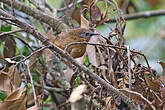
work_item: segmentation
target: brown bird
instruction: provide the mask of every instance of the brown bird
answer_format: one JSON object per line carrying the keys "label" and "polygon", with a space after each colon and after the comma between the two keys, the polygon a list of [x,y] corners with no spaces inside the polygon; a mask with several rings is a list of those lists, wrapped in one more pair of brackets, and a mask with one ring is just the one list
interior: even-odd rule
{"label": "brown bird", "polygon": [[[53,32],[52,30],[47,33],[46,35],[50,41],[56,45],[60,48],[64,50],[68,44],[72,43],[73,42],[88,42],[90,40],[91,36],[96,35],[98,35],[98,33],[93,32],[88,29],[82,28],[78,28],[74,29],[70,29],[68,32],[63,32],[56,36],[57,37],[53,36]],[[74,58],[78,58],[84,55],[84,52],[85,54],[87,44],[74,44],[76,45],[72,45],[67,49],[69,54]]]}

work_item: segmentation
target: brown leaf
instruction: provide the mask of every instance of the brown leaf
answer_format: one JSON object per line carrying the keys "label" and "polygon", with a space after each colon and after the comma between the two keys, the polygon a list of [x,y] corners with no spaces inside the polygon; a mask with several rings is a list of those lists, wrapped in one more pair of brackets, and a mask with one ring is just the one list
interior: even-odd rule
{"label": "brown leaf", "polygon": [[8,73],[10,76],[10,81],[13,86],[13,90],[17,89],[21,84],[21,77],[19,72],[17,68],[14,66],[14,65],[10,67]]}
{"label": "brown leaf", "polygon": [[81,16],[80,18],[81,14],[81,8],[76,7],[72,13],[72,19],[76,20],[80,25],[81,23]]}
{"label": "brown leaf", "polygon": [[3,91],[6,95],[7,93],[7,95],[11,93],[12,89],[12,87],[8,73],[4,72],[5,71],[0,71],[0,91]]}
{"label": "brown leaf", "polygon": [[4,102],[0,103],[0,110],[26,110],[26,102],[27,96],[26,98],[26,93],[23,93],[24,88],[21,88],[12,93],[6,98]]}
{"label": "brown leaf", "polygon": [[160,81],[155,79],[150,73],[146,72],[145,71],[144,75],[146,82],[149,88],[156,92],[159,92],[160,90]]}
{"label": "brown leaf", "polygon": [[165,63],[160,61],[159,64],[161,64],[161,65],[163,69],[162,75],[161,75],[160,79],[165,85]]}
{"label": "brown leaf", "polygon": [[21,78],[19,73],[16,67],[14,65],[10,67],[8,72],[2,71],[4,70],[0,71],[0,91],[1,89],[4,93],[9,94],[14,90],[15,90],[20,86],[21,82]]}
{"label": "brown leaf", "polygon": [[5,58],[10,58],[14,56],[15,56],[16,48],[16,43],[14,39],[12,38],[14,37],[9,36],[7,37],[6,37],[5,41],[4,52],[3,53]]}
{"label": "brown leaf", "polygon": [[90,17],[92,22],[95,23],[96,23],[96,22],[101,16],[101,12],[99,8],[96,4],[92,4],[90,8]]}

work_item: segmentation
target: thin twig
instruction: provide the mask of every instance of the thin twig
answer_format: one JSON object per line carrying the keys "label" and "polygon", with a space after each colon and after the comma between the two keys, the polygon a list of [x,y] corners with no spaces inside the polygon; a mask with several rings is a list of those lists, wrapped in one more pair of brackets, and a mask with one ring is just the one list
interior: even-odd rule
{"label": "thin twig", "polygon": [[[130,14],[123,15],[123,18],[126,20],[131,20],[143,18],[146,18],[158,16],[164,16],[165,14],[165,10],[161,9],[163,10],[157,10],[149,11],[141,12]],[[105,22],[107,23],[112,22],[116,22],[116,19],[109,19],[109,20]]]}
{"label": "thin twig", "polygon": [[34,51],[29,55],[22,60],[16,63],[18,64],[22,62],[24,62],[28,59],[33,55],[51,46],[44,46]]}
{"label": "thin twig", "polygon": [[34,98],[35,104],[37,108],[37,110],[39,110],[39,106],[36,94],[35,90],[34,83],[32,75],[30,71],[29,64],[27,64],[27,71],[29,75],[32,86],[32,89]]}
{"label": "thin twig", "polygon": [[65,7],[57,10],[57,12],[65,11],[65,10],[74,6],[79,3],[83,2],[85,0],[77,0],[76,2],[72,3]]}
{"label": "thin twig", "polygon": [[13,36],[19,40],[30,49],[31,52],[35,51],[33,49],[27,42],[20,38],[16,36]]}
{"label": "thin twig", "polygon": [[0,33],[0,37],[4,36],[5,35],[12,34],[17,32],[21,32],[25,30],[22,29],[17,29],[19,30],[15,30],[7,32]]}

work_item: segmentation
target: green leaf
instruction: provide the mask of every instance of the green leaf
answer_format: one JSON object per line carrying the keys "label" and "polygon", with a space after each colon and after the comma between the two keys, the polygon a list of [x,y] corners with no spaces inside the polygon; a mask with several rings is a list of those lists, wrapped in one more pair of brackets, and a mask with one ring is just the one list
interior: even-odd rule
{"label": "green leaf", "polygon": [[87,56],[85,59],[85,65],[88,66],[89,64],[89,60]]}
{"label": "green leaf", "polygon": [[3,32],[6,32],[11,31],[11,26],[3,25],[1,28],[2,33]]}
{"label": "green leaf", "polygon": [[0,101],[4,101],[4,99],[8,96],[1,91],[0,92]]}

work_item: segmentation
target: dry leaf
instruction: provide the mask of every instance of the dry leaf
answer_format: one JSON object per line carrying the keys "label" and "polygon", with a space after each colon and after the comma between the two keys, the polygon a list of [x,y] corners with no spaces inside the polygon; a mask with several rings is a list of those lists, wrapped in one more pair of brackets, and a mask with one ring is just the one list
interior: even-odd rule
{"label": "dry leaf", "polygon": [[[86,50],[88,57],[89,61],[93,66],[98,67],[100,64],[98,60],[97,61],[96,50],[95,46],[89,45],[88,44]],[[99,43],[98,36],[92,36],[90,40],[88,41],[91,43]]]}
{"label": "dry leaf", "polygon": [[21,78],[19,73],[16,67],[14,65],[10,67],[8,72],[0,71],[0,90],[7,94],[11,93],[14,89],[15,90],[20,86],[21,82]]}
{"label": "dry leaf", "polygon": [[82,14],[81,17],[81,22],[80,27],[83,28],[89,29],[89,22]]}
{"label": "dry leaf", "polygon": [[73,90],[70,96],[69,101],[72,103],[74,103],[80,100],[83,96],[82,95],[87,89],[87,85],[79,85],[77,88],[73,89]]}
{"label": "dry leaf", "polygon": [[8,73],[4,72],[5,71],[0,71],[0,91],[3,91],[6,95],[7,93],[7,95],[11,93],[12,89],[12,87]]}
{"label": "dry leaf", "polygon": [[14,65],[10,67],[8,73],[10,76],[10,81],[13,86],[13,90],[17,89],[21,84],[21,77],[19,72],[17,68],[14,66]]}
{"label": "dry leaf", "polygon": [[14,37],[9,36],[7,38],[6,36],[5,43],[4,50],[3,54],[5,58],[10,58],[14,56],[15,56],[16,48],[16,43],[14,39],[12,38]]}
{"label": "dry leaf", "polygon": [[105,99],[106,105],[106,110],[111,110],[111,105],[112,97],[110,96]]}
{"label": "dry leaf", "polygon": [[0,110],[26,110],[26,102],[27,96],[26,98],[26,93],[23,93],[24,88],[21,88],[12,93],[6,98],[4,102],[0,103]]}
{"label": "dry leaf", "polygon": [[146,72],[145,71],[144,75],[146,82],[149,88],[156,92],[159,92],[160,90],[160,84],[159,80],[153,79],[152,75],[150,73]]}
{"label": "dry leaf", "polygon": [[93,23],[97,23],[96,22],[100,17],[101,19],[101,12],[99,8],[96,4],[92,4],[90,7],[90,18]]}
{"label": "dry leaf", "polygon": [[163,69],[162,75],[161,75],[160,79],[165,85],[165,63],[160,61],[159,64],[161,64],[161,65]]}
{"label": "dry leaf", "polygon": [[72,13],[72,19],[76,20],[80,25],[81,23],[81,17],[80,19],[81,13],[81,9],[77,7],[76,7]]}
{"label": "dry leaf", "polygon": [[[97,63],[96,56],[96,50],[95,46],[89,45],[88,44],[86,50],[88,57],[89,61],[93,66],[98,67],[99,64]],[[98,43],[97,36],[92,36],[90,40],[88,41],[91,43]]]}

